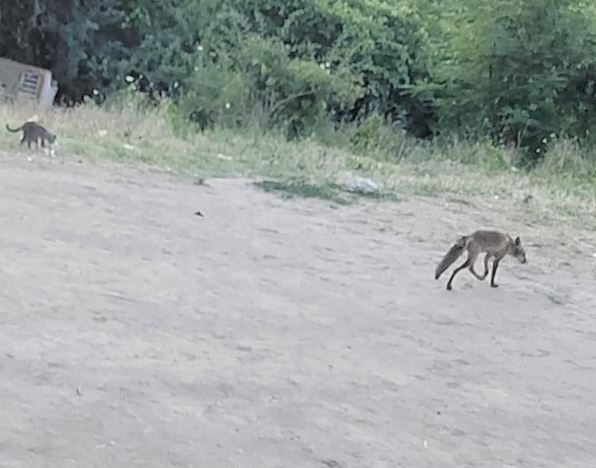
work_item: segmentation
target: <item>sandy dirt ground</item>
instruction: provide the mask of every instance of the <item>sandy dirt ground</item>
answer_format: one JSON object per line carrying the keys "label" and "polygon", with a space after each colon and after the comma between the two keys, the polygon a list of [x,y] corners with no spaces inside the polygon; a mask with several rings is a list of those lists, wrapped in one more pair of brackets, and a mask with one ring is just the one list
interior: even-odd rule
{"label": "sandy dirt ground", "polygon": [[[213,180],[205,188],[146,171],[33,161],[5,154],[0,159],[1,274],[0,313],[0,467],[256,467],[441,467],[596,467],[596,297],[593,277],[549,269],[529,243],[527,266],[504,260],[498,275],[499,290],[462,272],[450,293],[432,278],[434,267],[457,233],[447,232],[458,213],[446,214],[432,201],[334,207],[320,201],[288,200],[260,192],[245,180]],[[199,208],[206,217],[192,215]]]}

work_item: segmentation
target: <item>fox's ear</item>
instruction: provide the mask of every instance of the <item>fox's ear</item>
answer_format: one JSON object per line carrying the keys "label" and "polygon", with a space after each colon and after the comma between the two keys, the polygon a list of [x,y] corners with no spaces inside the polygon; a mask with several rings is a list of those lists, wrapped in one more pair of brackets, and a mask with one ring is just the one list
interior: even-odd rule
{"label": "fox's ear", "polygon": [[520,237],[516,237],[515,242],[515,244],[519,246],[520,244]]}

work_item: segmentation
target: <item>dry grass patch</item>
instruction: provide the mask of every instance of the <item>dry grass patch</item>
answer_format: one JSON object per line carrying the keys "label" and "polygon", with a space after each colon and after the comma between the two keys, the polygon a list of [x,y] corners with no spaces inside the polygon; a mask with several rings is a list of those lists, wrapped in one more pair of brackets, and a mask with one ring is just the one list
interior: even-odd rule
{"label": "dry grass patch", "polygon": [[[584,229],[596,229],[596,167],[594,155],[585,151],[572,142],[561,142],[552,147],[542,165],[527,174],[515,168],[517,157],[514,152],[495,148],[484,142],[470,144],[456,139],[442,143],[417,143],[402,134],[396,134],[391,147],[401,148],[396,158],[380,149],[360,150],[331,146],[312,139],[289,142],[275,132],[255,129],[217,130],[203,134],[188,127],[176,126],[171,107],[167,103],[153,108],[138,100],[130,99],[100,107],[90,103],[73,108],[56,108],[43,112],[27,106],[0,106],[0,118],[13,126],[33,118],[58,134],[57,157],[65,159],[103,160],[156,167],[184,177],[199,178],[242,176],[266,180],[279,191],[286,187],[293,196],[322,194],[322,198],[337,199],[335,186],[353,176],[368,177],[382,185],[384,196],[380,199],[414,196],[437,197],[443,194],[466,200],[505,200],[517,217],[533,224],[546,226],[562,223]],[[0,131],[0,148],[26,155],[26,148],[20,148],[17,136],[6,131]],[[296,189],[295,180],[307,182]]]}

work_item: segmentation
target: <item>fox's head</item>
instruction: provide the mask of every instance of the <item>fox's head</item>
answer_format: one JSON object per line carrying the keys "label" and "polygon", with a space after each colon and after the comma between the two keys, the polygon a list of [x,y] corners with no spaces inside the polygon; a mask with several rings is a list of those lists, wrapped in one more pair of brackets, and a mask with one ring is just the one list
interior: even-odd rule
{"label": "fox's head", "polygon": [[516,237],[513,244],[511,254],[516,258],[523,264],[527,262],[525,249],[521,246],[521,242],[519,237]]}

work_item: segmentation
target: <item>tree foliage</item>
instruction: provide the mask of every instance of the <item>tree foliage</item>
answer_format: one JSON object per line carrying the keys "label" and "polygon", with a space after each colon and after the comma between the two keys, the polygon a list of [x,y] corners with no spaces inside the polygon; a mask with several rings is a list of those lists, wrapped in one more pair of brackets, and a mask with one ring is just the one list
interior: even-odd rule
{"label": "tree foliage", "polygon": [[321,122],[337,124],[368,121],[373,116],[422,138],[448,132],[490,138],[499,143],[513,143],[528,148],[531,154],[540,155],[552,135],[590,139],[596,116],[596,3],[584,0],[163,0],[33,0],[0,7],[0,55],[51,68],[60,83],[62,96],[73,103],[95,93],[97,99],[128,85],[155,98],[165,94],[173,99],[181,115],[202,125],[245,125],[249,120],[285,128],[289,137],[309,134]]}
{"label": "tree foliage", "polygon": [[120,25],[126,14],[124,5],[119,0],[88,0],[84,2],[77,0],[34,0],[26,2],[4,2],[0,8],[0,56],[5,57],[51,69],[60,84],[62,97],[69,101],[78,101],[87,93],[91,93],[94,88],[110,82],[118,73],[117,66],[128,51],[125,42],[125,35]]}
{"label": "tree foliage", "polygon": [[557,136],[587,137],[596,122],[594,91],[596,73],[596,17],[593,3],[567,0],[472,0],[465,2],[449,0],[435,19],[442,28],[435,40],[444,40],[448,46],[436,49],[431,81],[419,84],[418,91],[434,101],[442,129],[457,128],[480,133],[489,133],[497,142],[513,142],[527,148],[538,158],[550,137]]}

